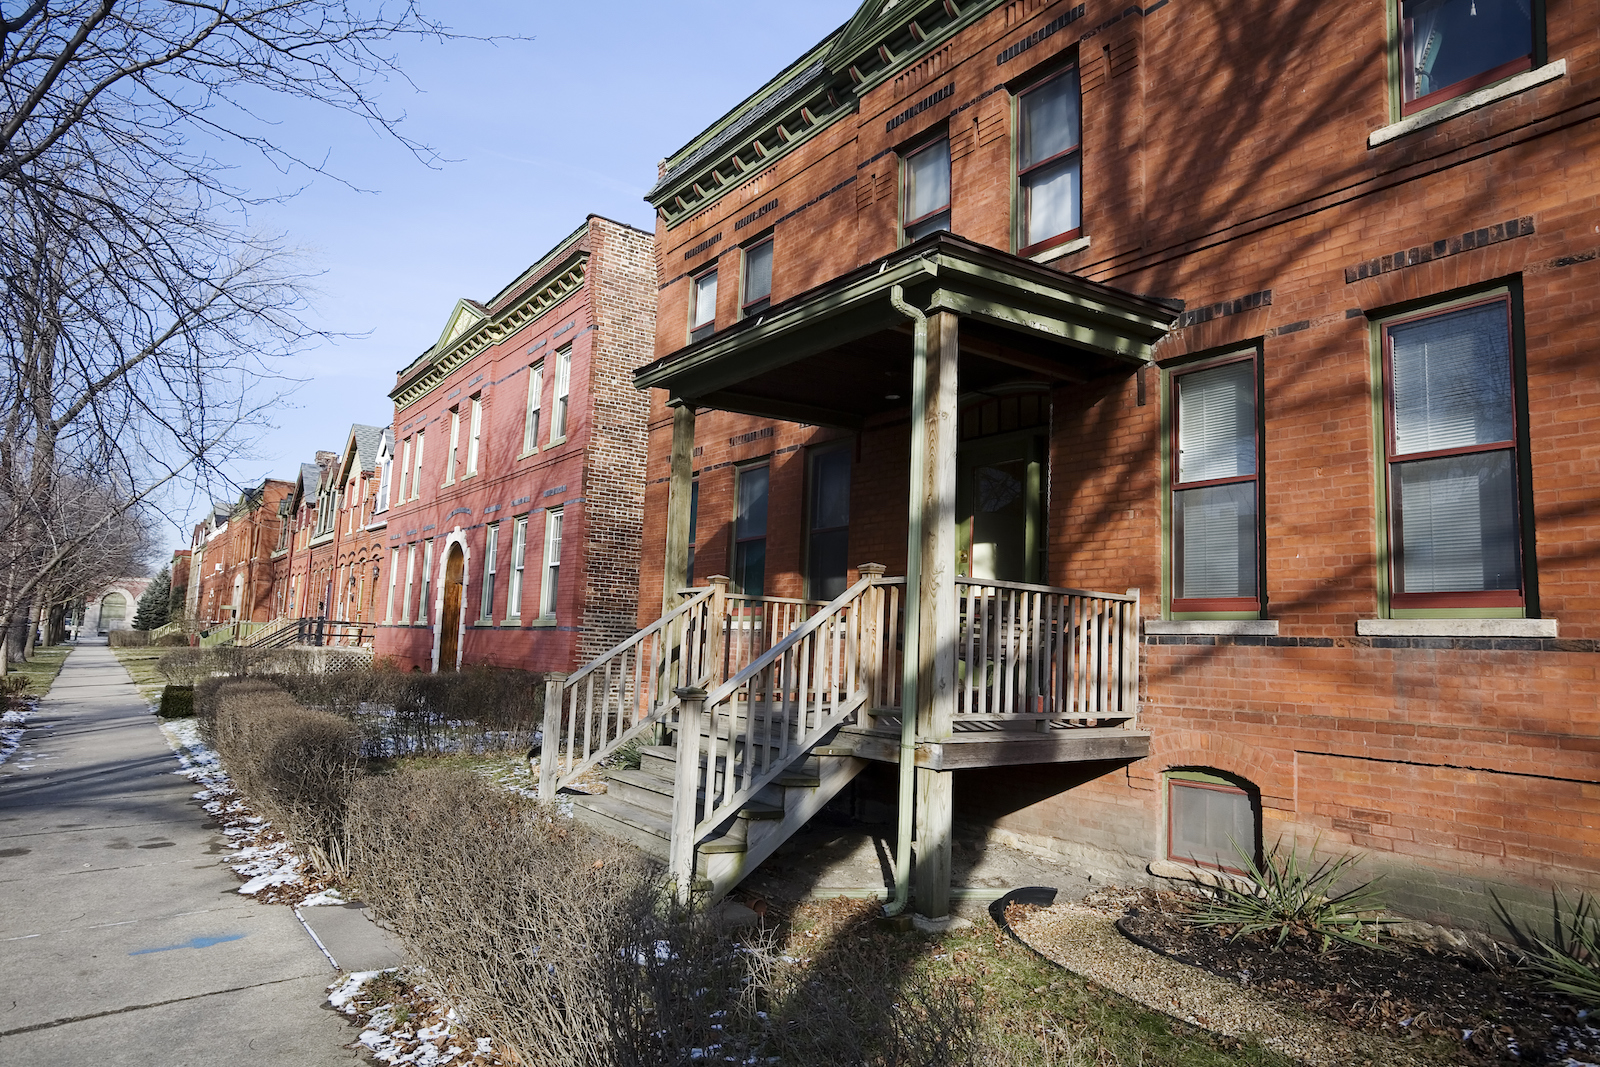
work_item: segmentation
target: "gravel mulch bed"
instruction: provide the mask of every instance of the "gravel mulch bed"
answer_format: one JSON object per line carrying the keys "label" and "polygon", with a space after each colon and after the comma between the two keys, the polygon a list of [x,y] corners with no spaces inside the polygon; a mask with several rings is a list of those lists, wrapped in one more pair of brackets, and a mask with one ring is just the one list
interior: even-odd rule
{"label": "gravel mulch bed", "polygon": [[1389,1038],[1356,1031],[1316,1015],[1293,1004],[1238,985],[1143,948],[1121,934],[1114,925],[1123,908],[1093,897],[1082,904],[1063,903],[1046,908],[1018,904],[1008,909],[1007,920],[1019,938],[1052,961],[1138,1003],[1214,1032],[1238,1038],[1255,1038],[1267,1048],[1316,1067],[1349,1067],[1353,1065],[1409,1067],[1428,1063]]}

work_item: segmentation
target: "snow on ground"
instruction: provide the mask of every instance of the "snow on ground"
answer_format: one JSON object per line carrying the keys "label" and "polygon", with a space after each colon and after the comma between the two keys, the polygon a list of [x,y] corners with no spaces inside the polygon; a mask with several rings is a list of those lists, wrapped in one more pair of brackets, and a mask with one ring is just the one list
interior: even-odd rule
{"label": "snow on ground", "polygon": [[6,710],[0,717],[0,764],[4,764],[20,746],[25,724],[32,714],[31,708]]}
{"label": "snow on ground", "polygon": [[159,725],[183,768],[176,773],[204,787],[193,796],[224,826],[223,833],[233,854],[226,862],[245,881],[237,891],[267,903],[312,904],[343,903],[343,898],[327,887],[289,841],[266,820],[254,814],[236,790],[222,766],[220,756],[202,739],[196,719],[162,720]]}
{"label": "snow on ground", "polygon": [[354,972],[329,987],[329,1003],[334,1009],[354,1018],[364,1029],[357,1041],[381,1063],[411,1067],[498,1067],[504,1062],[494,1051],[491,1039],[472,1036],[462,1025],[455,1011],[434,997],[420,981],[420,973],[401,970]]}

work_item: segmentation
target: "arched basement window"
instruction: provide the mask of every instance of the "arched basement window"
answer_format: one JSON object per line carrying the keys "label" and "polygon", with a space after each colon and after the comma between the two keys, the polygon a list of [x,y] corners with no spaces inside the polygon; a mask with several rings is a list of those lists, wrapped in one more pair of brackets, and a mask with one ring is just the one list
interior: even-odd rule
{"label": "arched basement window", "polygon": [[1245,780],[1210,769],[1181,769],[1167,772],[1167,857],[1174,862],[1241,873],[1246,861],[1239,853],[1258,861],[1261,851],[1260,791]]}

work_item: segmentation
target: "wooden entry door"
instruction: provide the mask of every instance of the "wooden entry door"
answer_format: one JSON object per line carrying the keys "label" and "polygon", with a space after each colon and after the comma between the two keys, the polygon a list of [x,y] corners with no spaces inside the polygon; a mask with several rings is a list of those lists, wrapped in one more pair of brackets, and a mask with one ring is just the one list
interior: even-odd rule
{"label": "wooden entry door", "polygon": [[455,671],[458,665],[464,569],[464,556],[462,547],[458,544],[451,547],[446,564],[443,598],[443,609],[440,616],[440,648],[438,670],[443,671]]}

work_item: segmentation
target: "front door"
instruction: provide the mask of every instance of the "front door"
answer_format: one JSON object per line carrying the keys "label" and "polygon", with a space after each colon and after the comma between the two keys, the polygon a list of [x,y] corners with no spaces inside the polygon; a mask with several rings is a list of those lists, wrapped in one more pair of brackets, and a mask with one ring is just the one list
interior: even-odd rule
{"label": "front door", "polygon": [[443,609],[440,616],[440,649],[438,667],[439,671],[453,671],[457,669],[461,623],[461,609],[463,594],[464,556],[461,545],[457,544],[452,546],[447,558],[443,594]]}
{"label": "front door", "polygon": [[958,457],[957,515],[960,522],[958,573],[982,580],[1040,583],[1044,574],[1043,487],[1045,483],[1046,443],[1044,435],[1031,430],[962,443]]}

